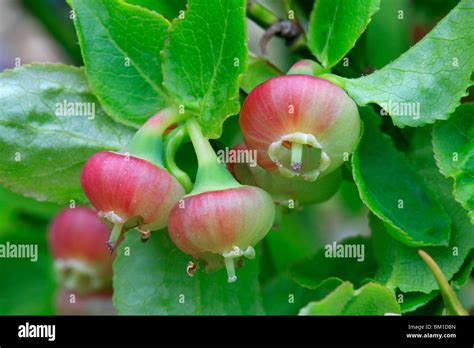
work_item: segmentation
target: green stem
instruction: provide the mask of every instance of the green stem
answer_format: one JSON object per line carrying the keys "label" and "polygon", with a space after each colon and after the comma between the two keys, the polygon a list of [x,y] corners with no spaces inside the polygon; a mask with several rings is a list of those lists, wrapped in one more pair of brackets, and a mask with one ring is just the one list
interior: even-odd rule
{"label": "green stem", "polygon": [[186,127],[182,125],[172,131],[166,138],[165,145],[165,162],[166,168],[180,183],[188,194],[192,189],[192,183],[187,173],[180,169],[175,161],[175,156],[177,151],[183,142],[188,136]]}
{"label": "green stem", "polygon": [[193,117],[186,121],[186,126],[197,156],[198,162],[198,168],[195,185],[190,195],[198,194],[203,192],[221,190],[232,188],[242,187],[233,177],[227,169],[219,161],[214,151],[207,138],[203,136],[200,126],[197,120]]}
{"label": "green stem", "polygon": [[439,286],[447,311],[449,315],[455,315],[464,316],[469,314],[463,307],[453,290],[446,279],[442,271],[436,263],[427,253],[422,250],[418,250],[419,255],[424,261],[427,265],[433,274]]}
{"label": "green stem", "polygon": [[187,130],[192,142],[196,152],[199,167],[208,165],[212,165],[218,163],[218,158],[209,142],[203,135],[200,126],[198,122],[195,118],[190,118],[186,123]]}
{"label": "green stem", "polygon": [[318,76],[319,78],[324,79],[334,84],[343,89],[345,89],[346,81],[343,77],[336,75],[328,73],[326,74],[322,74]]}
{"label": "green stem", "polygon": [[123,151],[135,156],[151,162],[160,167],[164,168],[163,151],[164,153],[162,135],[172,125],[184,120],[189,117],[189,114],[180,114],[175,107],[169,107],[162,110],[148,120],[137,132]]}
{"label": "green stem", "polygon": [[296,63],[291,67],[287,73],[287,75],[296,74],[302,74],[317,77],[323,74],[330,73],[331,68],[324,68],[318,63],[312,60],[306,59],[305,60],[301,60]]}
{"label": "green stem", "polygon": [[247,6],[247,16],[256,23],[261,26],[266,28],[271,26],[271,25],[279,20],[277,16],[256,1],[252,0],[249,0]]}
{"label": "green stem", "polygon": [[117,243],[117,242],[121,234],[124,223],[115,223],[112,230],[109,240],[107,243],[107,246],[112,253],[115,248]]}

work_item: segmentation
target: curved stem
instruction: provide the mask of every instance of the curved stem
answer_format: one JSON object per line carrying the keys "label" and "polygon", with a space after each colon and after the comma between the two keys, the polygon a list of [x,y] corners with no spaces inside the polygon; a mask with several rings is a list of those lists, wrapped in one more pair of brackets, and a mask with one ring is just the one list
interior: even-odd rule
{"label": "curved stem", "polygon": [[208,139],[203,136],[200,126],[197,120],[193,117],[186,121],[186,126],[197,156],[198,162],[198,168],[195,185],[190,195],[196,194],[208,191],[213,191],[231,188],[236,188],[241,186],[218,159]]}
{"label": "curved stem", "polygon": [[218,158],[209,142],[203,135],[200,126],[198,122],[195,118],[190,118],[186,123],[187,130],[192,142],[195,149],[198,161],[199,166],[211,165],[217,163],[218,163]]}
{"label": "curved stem", "polygon": [[334,74],[326,73],[327,74],[323,74],[316,76],[322,79],[324,79],[334,84],[343,89],[345,89],[346,81],[344,78]]}
{"label": "curved stem", "polygon": [[266,49],[270,40],[275,36],[278,36],[286,39],[287,46],[292,47],[295,43],[298,45],[305,43],[301,41],[303,30],[297,22],[288,20],[279,20],[267,28],[262,37],[260,42],[260,46],[262,54],[266,55]]}
{"label": "curved stem", "polygon": [[180,183],[188,194],[192,189],[192,183],[187,173],[180,169],[177,165],[175,161],[175,156],[177,151],[183,142],[188,136],[186,126],[182,125],[172,131],[166,138],[165,143],[165,164],[166,168]]}
{"label": "curved stem", "polygon": [[[268,38],[264,39],[268,42],[273,35],[287,39],[287,43],[290,49],[295,52],[301,53],[305,55],[311,56],[311,52],[307,49],[305,36],[303,30],[298,22],[281,19],[265,7],[253,0],[248,0],[246,13],[248,18],[249,18],[263,28],[266,29],[272,28],[271,33],[267,33]],[[281,22],[286,22],[285,26],[292,29],[290,30],[281,30]],[[266,44],[261,44],[261,46],[266,46]],[[262,52],[266,52],[264,48]],[[278,30],[274,30],[278,28]]]}
{"label": "curved stem", "polygon": [[453,290],[446,279],[442,271],[433,259],[427,253],[422,250],[418,250],[419,255],[424,261],[430,269],[434,276],[439,286],[445,305],[449,315],[468,315],[467,311],[463,307]]}
{"label": "curved stem", "polygon": [[176,107],[169,107],[160,111],[149,119],[136,133],[132,138],[130,142],[124,150],[124,152],[128,152],[129,154],[146,160],[153,163],[157,166],[164,167],[163,154],[163,146],[162,135],[170,126],[184,120],[189,117],[189,115],[180,113]]}

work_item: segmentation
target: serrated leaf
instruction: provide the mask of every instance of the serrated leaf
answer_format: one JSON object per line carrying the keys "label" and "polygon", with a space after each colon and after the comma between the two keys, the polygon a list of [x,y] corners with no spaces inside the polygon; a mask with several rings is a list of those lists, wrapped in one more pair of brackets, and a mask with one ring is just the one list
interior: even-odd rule
{"label": "serrated leaf", "polygon": [[147,8],[156,12],[162,15],[167,18],[172,19],[178,16],[180,12],[186,8],[187,0],[125,0],[126,2],[143,7]]}
{"label": "serrated leaf", "polygon": [[406,316],[407,315],[414,316],[440,316],[445,315],[444,310],[444,304],[441,296],[437,296],[422,306],[411,312],[407,312]]}
{"label": "serrated leaf", "polygon": [[[104,150],[119,150],[127,144],[133,133],[131,129],[116,123],[104,113],[90,90],[83,69],[57,65],[35,64],[0,73],[0,183],[14,191],[28,197],[61,203],[68,203],[72,199],[85,202],[80,183],[80,171],[84,163],[93,153]],[[70,106],[73,113],[67,113]],[[74,113],[82,109],[82,114]]]}
{"label": "serrated leaf", "polygon": [[361,115],[364,122],[364,133],[352,159],[354,180],[359,190],[360,197],[370,210],[387,224],[389,233],[398,240],[408,245],[424,246],[431,245],[447,245],[449,238],[451,221],[444,209],[437,201],[435,195],[421,180],[403,153],[397,151],[391,139],[381,131],[379,116],[370,108],[361,108]]}
{"label": "serrated leaf", "polygon": [[446,309],[448,315],[463,315],[467,316],[468,314],[460,302],[453,289],[437,264],[430,255],[427,254],[424,250],[420,249],[418,253],[432,273],[438,284]]}
{"label": "serrated leaf", "polygon": [[[431,302],[438,303],[441,299],[441,295],[439,290],[435,290],[427,294],[416,292],[400,293],[396,296],[402,296],[401,308],[403,313],[417,314],[417,311],[424,310],[425,306],[429,308]],[[456,289],[458,289],[466,284],[472,271],[474,264],[474,253],[471,253],[471,256],[467,258],[461,268],[453,277],[451,281],[451,286]],[[433,316],[433,312],[426,311]]]}
{"label": "serrated leaf", "polygon": [[139,126],[161,109],[172,104],[162,85],[163,80],[160,55],[170,24],[164,17],[147,9],[116,0],[68,0],[75,12],[76,16],[75,23],[90,85],[106,112],[117,120],[127,125],[134,126]]}
{"label": "serrated leaf", "polygon": [[[437,193],[437,199],[443,206],[452,220],[452,228],[449,246],[429,247],[423,249],[430,254],[437,263],[448,280],[452,280],[454,275],[462,269],[474,247],[474,237],[472,227],[462,207],[456,202],[452,196],[450,179],[445,179],[439,172],[433,157],[430,134],[424,130],[419,130],[415,136],[414,149],[410,154],[410,160],[413,166],[417,168],[421,176],[427,185]],[[426,294],[438,289],[438,286],[432,275],[417,253],[418,248],[406,246],[390,237],[381,221],[371,216],[370,220],[374,243],[374,248],[377,252],[376,257],[380,266],[375,279],[391,289],[399,289],[404,292],[421,292]]]}
{"label": "serrated leaf", "polygon": [[325,281],[316,289],[310,289],[299,286],[285,275],[282,274],[277,277],[266,284],[265,285],[262,290],[262,299],[266,315],[296,315],[302,307],[311,301],[315,301],[320,300],[326,296],[343,282],[335,279],[329,279]]}
{"label": "serrated leaf", "polygon": [[163,67],[165,85],[176,100],[188,110],[197,115],[205,136],[212,138],[218,138],[222,131],[222,124],[228,116],[238,113],[240,106],[238,98],[239,75],[245,71],[247,62],[247,40],[245,24],[245,0],[190,0],[184,19],[177,19],[173,22],[168,42],[165,48]]}
{"label": "serrated leaf", "polygon": [[354,100],[360,105],[365,105],[371,103],[377,103],[392,117],[394,124],[400,127],[409,126],[415,127],[441,120],[447,119],[457,106],[471,84],[470,78],[474,63],[474,37],[472,33],[474,29],[474,0],[462,0],[437,26],[418,43],[392,63],[369,75],[356,79],[346,79],[345,89]]}
{"label": "serrated leaf", "polygon": [[368,239],[364,237],[351,237],[341,242],[328,244],[311,257],[292,264],[289,269],[290,277],[297,283],[302,286],[312,289],[318,288],[322,283],[328,279],[337,279],[341,281],[349,281],[359,285],[364,279],[374,277],[376,266],[371,247]]}
{"label": "serrated leaf", "polygon": [[278,76],[282,74],[279,70],[268,61],[257,57],[252,57],[250,56],[248,60],[247,68],[246,72],[242,76],[240,83],[240,88],[247,94],[258,85],[273,77]]}
{"label": "serrated leaf", "polygon": [[379,10],[380,6],[380,0],[355,0],[351,1],[341,0],[318,0],[312,10],[308,30],[308,46],[324,67],[331,67],[338,63],[354,46],[357,40],[361,35],[369,23],[371,16]]}
{"label": "serrated leaf", "polygon": [[413,312],[420,308],[424,306],[437,297],[440,296],[440,291],[435,290],[427,294],[425,293],[416,292],[400,293],[396,294],[397,298],[401,297],[402,300],[400,304],[402,314]]}
{"label": "serrated leaf", "polygon": [[[126,233],[126,239],[120,244],[117,257],[114,263],[114,305],[119,314],[134,315],[257,315],[263,312],[260,297],[260,289],[258,283],[258,258],[246,261],[244,267],[237,270],[238,281],[231,284],[227,283],[227,276],[224,269],[213,273],[204,273],[198,270],[192,278],[186,273],[187,263],[193,259],[179,251],[170,240],[166,231],[162,231],[152,234],[151,239],[145,244],[141,242],[139,235],[134,230]],[[125,248],[129,249],[130,255],[125,254]]]}
{"label": "serrated leaf", "polygon": [[377,283],[369,283],[356,291],[350,282],[344,282],[321,301],[311,302],[305,307],[300,310],[300,315],[377,315],[381,316],[387,313],[397,314],[400,313],[400,307],[395,298],[393,293],[387,288]]}
{"label": "serrated leaf", "polygon": [[[409,247],[395,240],[389,236],[382,222],[375,218],[371,218],[371,224],[372,232],[375,237],[375,242],[374,247],[380,250],[381,255],[378,259],[380,266],[375,279],[388,287],[393,289],[397,288],[404,292],[421,292],[426,294],[438,289],[436,282],[429,271],[419,258],[417,251],[418,247]],[[474,245],[474,240],[471,231],[463,230],[466,224],[454,222],[451,240],[449,247],[430,247],[424,249],[431,253],[440,266],[447,279],[451,279],[456,272],[461,268],[467,255]]]}
{"label": "serrated leaf", "polygon": [[451,285],[456,289],[458,289],[462,287],[468,282],[471,275],[472,271],[474,268],[474,250],[472,250],[470,254],[465,260],[464,264],[461,267],[459,271],[455,274],[451,280]]}
{"label": "serrated leaf", "polygon": [[454,181],[454,196],[468,212],[471,223],[474,223],[474,123],[473,119],[474,111],[474,104],[461,104],[447,121],[436,123],[433,130],[433,148],[436,161],[439,168],[442,174],[448,177],[452,177]]}

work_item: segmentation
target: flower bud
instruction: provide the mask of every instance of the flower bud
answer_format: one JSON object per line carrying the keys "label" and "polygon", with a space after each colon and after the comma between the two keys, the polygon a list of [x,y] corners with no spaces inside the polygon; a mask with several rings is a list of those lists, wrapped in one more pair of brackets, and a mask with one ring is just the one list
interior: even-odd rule
{"label": "flower bud", "polygon": [[288,177],[301,176],[304,180],[313,181],[332,172],[342,165],[357,144],[360,133],[360,118],[356,105],[341,88],[332,83],[322,79],[306,75],[286,75],[272,78],[256,87],[246,98],[240,116],[240,122],[245,144],[249,150],[256,150],[258,164],[266,170],[278,170],[281,175]]}
{"label": "flower bud", "polygon": [[112,287],[112,263],[114,259],[104,246],[108,238],[108,230],[97,217],[95,211],[85,207],[63,209],[54,219],[49,228],[49,246],[54,259],[54,265],[61,285],[68,289],[84,293]]}

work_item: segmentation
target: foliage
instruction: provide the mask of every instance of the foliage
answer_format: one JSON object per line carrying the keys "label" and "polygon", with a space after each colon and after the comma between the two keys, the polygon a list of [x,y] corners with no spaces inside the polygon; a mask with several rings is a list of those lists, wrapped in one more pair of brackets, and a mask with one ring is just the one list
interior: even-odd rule
{"label": "foliage", "polygon": [[[417,43],[409,48],[407,37],[417,17],[410,2],[319,0],[302,21],[308,20],[307,34],[288,43],[288,61],[316,58],[324,68],[319,76],[340,85],[358,105],[364,130],[352,158],[343,165],[344,183],[336,196],[324,204],[293,209],[281,208],[274,228],[257,249],[257,257],[238,270],[238,282],[229,285],[222,270],[208,274],[200,267],[191,278],[185,270],[193,259],[176,248],[165,231],[154,232],[147,243],[141,243],[138,232],[130,230],[119,247],[114,265],[114,305],[119,314],[220,315],[300,314],[305,315],[383,315],[387,313],[437,313],[441,297],[437,282],[417,252],[420,247],[430,255],[456,291],[466,283],[474,265],[474,123],[472,119],[474,104],[460,100],[469,95],[474,58],[474,1],[462,0],[449,12],[442,4],[429,15],[434,20],[442,12],[445,16]],[[218,150],[234,145],[242,139],[236,118],[244,99],[257,85],[287,71],[271,52],[268,57],[257,56],[248,49],[246,18],[245,0],[148,1],[144,0],[67,0],[74,12],[74,21],[85,67],[81,68],[55,64],[31,64],[0,72],[0,242],[35,243],[39,246],[39,262],[0,259],[3,284],[0,288],[0,314],[51,314],[55,282],[46,241],[47,222],[62,205],[87,202],[80,185],[80,171],[86,160],[97,151],[122,151],[138,128],[162,108],[173,106],[197,119],[204,136]],[[192,178],[196,170],[194,151],[186,143],[175,153],[177,162]],[[326,250],[333,244],[363,247],[365,258],[328,256]],[[72,117],[66,110],[79,106],[94,113]],[[394,25],[401,9],[406,16],[400,24]],[[385,37],[391,37],[381,47],[375,46]]]}

